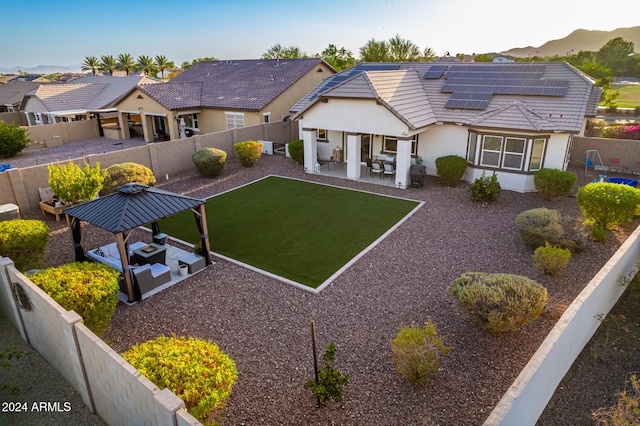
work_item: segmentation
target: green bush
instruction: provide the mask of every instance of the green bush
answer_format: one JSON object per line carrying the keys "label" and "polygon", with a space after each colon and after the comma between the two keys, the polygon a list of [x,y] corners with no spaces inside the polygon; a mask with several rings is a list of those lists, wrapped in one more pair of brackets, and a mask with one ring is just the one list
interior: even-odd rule
{"label": "green bush", "polygon": [[561,222],[564,233],[564,235],[556,245],[569,250],[573,253],[578,252],[584,249],[589,239],[589,234],[581,218],[573,217],[564,218],[563,216]]}
{"label": "green bush", "polygon": [[524,276],[505,274],[465,273],[453,281],[449,291],[458,301],[462,307],[468,311],[474,320],[484,329],[492,333],[501,333],[518,329],[524,325],[536,319],[545,307],[547,298],[547,289],[540,284]]}
{"label": "green bush", "polygon": [[90,165],[85,163],[84,170],[70,160],[67,165],[61,165],[57,166],[50,164],[47,166],[49,174],[48,182],[53,192],[63,203],[72,204],[88,201],[95,198],[99,193],[103,186],[106,176],[105,172],[100,170],[100,165],[98,162],[95,167],[91,169]]}
{"label": "green bush", "polygon": [[314,380],[310,379],[305,384],[305,388],[312,389],[317,398],[321,404],[331,399],[339,402],[342,398],[343,387],[347,385],[349,376],[341,373],[333,368],[331,364],[335,359],[337,349],[335,343],[330,343],[327,348],[323,356],[324,365],[318,371],[318,383]]}
{"label": "green bush", "polygon": [[640,206],[640,190],[631,186],[604,182],[605,183],[594,183],[583,186],[578,190],[577,197],[578,204],[583,215],[587,220],[588,224],[607,229],[611,229],[615,226],[632,220]]}
{"label": "green bush", "polygon": [[100,263],[80,262],[42,270],[30,276],[31,280],[63,307],[68,310],[73,310],[79,314],[88,328],[98,335],[109,328],[109,323],[114,313],[118,300],[117,296],[119,288],[120,273],[109,266]]}
{"label": "green bush", "polygon": [[288,145],[288,151],[291,158],[293,160],[297,163],[302,165],[304,162],[304,144],[302,139],[292,141]]}
{"label": "green bush", "polygon": [[544,168],[534,173],[534,182],[535,188],[543,199],[553,201],[561,199],[569,195],[577,179],[577,175],[571,172],[554,169],[548,169]]}
{"label": "green bush", "polygon": [[435,160],[437,174],[440,178],[441,184],[451,187],[457,186],[465,171],[467,166],[467,160],[457,155],[450,155],[448,156],[440,157]]}
{"label": "green bush", "polygon": [[4,158],[13,157],[25,149],[27,145],[30,141],[27,136],[27,130],[12,123],[7,123],[3,121],[0,121],[0,158]]}
{"label": "green bush", "polygon": [[192,155],[192,161],[200,174],[207,178],[214,178],[220,176],[223,170],[227,157],[227,153],[223,150],[215,148],[202,148]]}
{"label": "green bush", "polygon": [[114,192],[120,186],[130,183],[137,183],[149,186],[154,186],[156,182],[156,179],[152,171],[147,167],[138,163],[126,162],[125,163],[115,164],[104,170],[106,175],[103,187],[100,192],[101,196],[107,195]]}
{"label": "green bush", "polygon": [[487,203],[495,202],[500,196],[501,187],[498,181],[496,173],[494,173],[490,176],[485,176],[485,172],[483,171],[481,176],[474,181],[470,188],[471,198],[473,201],[477,201]]}
{"label": "green bush", "polygon": [[31,220],[15,219],[0,222],[0,255],[11,258],[17,269],[24,272],[33,269],[42,267],[48,238],[49,230],[48,226],[42,221],[38,220]]}
{"label": "green bush", "polygon": [[566,267],[570,261],[571,255],[570,250],[551,245],[547,242],[544,246],[538,247],[534,252],[532,257],[535,268],[542,273],[549,275],[555,275]]}
{"label": "green bush", "polygon": [[606,241],[607,237],[607,229],[603,226],[592,226],[591,229],[591,234],[594,241],[598,242],[602,242]]}
{"label": "green bush", "polygon": [[235,152],[239,159],[242,166],[247,167],[251,167],[257,159],[261,156],[262,150],[264,143],[248,140],[250,141],[239,142],[234,144],[234,148]]}
{"label": "green bush", "polygon": [[545,208],[537,208],[522,212],[516,218],[516,225],[519,235],[527,246],[533,249],[542,246],[547,242],[555,245],[559,244],[562,240],[564,233],[561,223],[561,214],[556,210],[552,210]]}
{"label": "green bush", "polygon": [[438,335],[435,324],[428,320],[423,329],[413,325],[410,327],[402,327],[396,336],[391,342],[391,346],[393,354],[393,360],[399,373],[414,383],[422,383],[429,382],[431,378],[431,374],[437,372],[439,368],[440,357],[449,352],[452,348],[444,345],[444,337]]}
{"label": "green bush", "polygon": [[166,387],[183,400],[188,412],[204,424],[215,424],[223,409],[237,379],[237,371],[234,361],[215,344],[206,340],[189,337],[168,337],[162,336],[135,346],[121,356],[144,376],[160,388]]}

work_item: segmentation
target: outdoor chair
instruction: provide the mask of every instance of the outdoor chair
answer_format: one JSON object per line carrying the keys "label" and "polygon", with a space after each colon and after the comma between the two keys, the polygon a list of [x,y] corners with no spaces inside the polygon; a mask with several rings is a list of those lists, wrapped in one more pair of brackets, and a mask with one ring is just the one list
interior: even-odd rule
{"label": "outdoor chair", "polygon": [[384,165],[383,178],[387,176],[388,175],[392,177],[395,175],[395,168],[393,164],[385,163]]}
{"label": "outdoor chair", "polygon": [[371,172],[373,177],[373,174],[377,174],[380,177],[382,177],[383,171],[383,169],[380,163],[376,162],[372,162],[372,167]]}
{"label": "outdoor chair", "polygon": [[367,169],[367,173],[368,171],[371,176],[372,174],[371,172],[372,168],[372,162],[371,158],[367,158],[366,161]]}
{"label": "outdoor chair", "polygon": [[332,157],[329,159],[321,159],[318,155],[317,158],[317,162],[321,168],[323,165],[327,165],[328,170],[329,169],[329,165],[333,162],[333,157]]}
{"label": "outdoor chair", "polygon": [[153,264],[148,264],[132,269],[141,295],[142,295],[156,288],[161,285],[171,281],[171,275],[170,268],[162,264],[157,263]]}

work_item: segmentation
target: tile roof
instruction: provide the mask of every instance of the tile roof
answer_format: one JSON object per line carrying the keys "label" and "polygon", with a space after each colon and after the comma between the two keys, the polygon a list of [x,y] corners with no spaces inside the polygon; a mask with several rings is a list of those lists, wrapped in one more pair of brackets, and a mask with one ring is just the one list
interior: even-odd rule
{"label": "tile roof", "polygon": [[305,75],[323,62],[320,58],[300,59],[211,61],[199,62],[168,82],[152,87],[144,86],[141,90],[166,108],[172,110],[194,107],[257,111],[261,110]]}
{"label": "tile roof", "polygon": [[[298,117],[322,98],[341,97],[367,98],[372,96],[364,92],[362,81],[372,78],[380,82],[375,88],[375,96],[383,100],[390,111],[405,118],[405,122],[413,129],[436,122],[465,124],[519,130],[580,132],[585,116],[595,116],[600,89],[594,86],[594,80],[565,62],[559,63],[454,63],[430,62],[426,63],[363,63],[335,75],[319,85],[292,108],[292,112]],[[395,102],[385,101],[385,94],[392,94]],[[417,76],[418,85],[415,78],[408,78],[408,71]],[[399,78],[401,71],[406,71],[405,77]],[[414,103],[415,110],[411,110],[410,103]],[[389,76],[383,80],[382,75]]]}
{"label": "tile roof", "polygon": [[38,87],[44,83],[39,83],[28,81],[11,80],[5,84],[0,84],[0,105],[15,105],[20,103],[26,93]]}
{"label": "tile roof", "polygon": [[121,77],[101,76],[84,76],[68,83],[58,84],[45,84],[29,92],[28,95],[37,97],[49,112],[72,110],[89,110],[113,107],[117,102],[129,93],[140,83],[150,83],[155,81],[146,77],[136,76]]}

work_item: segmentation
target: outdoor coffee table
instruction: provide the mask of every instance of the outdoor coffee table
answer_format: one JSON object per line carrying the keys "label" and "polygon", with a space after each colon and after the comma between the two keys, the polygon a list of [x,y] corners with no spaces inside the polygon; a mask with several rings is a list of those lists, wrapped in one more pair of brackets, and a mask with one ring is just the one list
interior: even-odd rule
{"label": "outdoor coffee table", "polygon": [[149,264],[159,263],[164,264],[166,263],[166,246],[155,244],[153,243],[142,247],[134,251],[140,265]]}

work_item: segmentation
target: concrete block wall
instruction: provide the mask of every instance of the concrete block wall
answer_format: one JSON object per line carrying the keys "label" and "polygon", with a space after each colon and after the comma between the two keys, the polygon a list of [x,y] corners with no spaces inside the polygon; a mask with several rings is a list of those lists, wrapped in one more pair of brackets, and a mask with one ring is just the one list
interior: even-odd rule
{"label": "concrete block wall", "polygon": [[[24,339],[34,347],[81,395],[86,406],[111,425],[201,425],[198,421],[185,410],[183,401],[167,389],[160,390],[134,368],[84,325],[81,317],[75,312],[65,310],[25,276],[15,269],[11,260],[0,256],[0,311],[17,327]],[[22,308],[13,291],[11,283],[17,283],[22,290],[21,294]]]}
{"label": "concrete block wall", "polygon": [[24,112],[2,112],[0,115],[0,121],[3,121],[7,123],[12,123],[19,126],[26,126],[28,123]]}
{"label": "concrete block wall", "polygon": [[554,393],[556,388],[571,366],[600,325],[599,317],[608,313],[625,290],[621,283],[621,278],[630,278],[637,272],[640,259],[640,228],[639,226],[589,283],[567,309],[531,359],[487,419],[483,426],[534,426]]}
{"label": "concrete block wall", "polygon": [[585,164],[587,150],[597,150],[605,166],[610,166],[610,159],[615,158],[620,159],[620,167],[624,167],[639,170],[638,162],[640,162],[640,141],[617,139],[589,138],[590,137],[574,137],[571,150],[570,157],[572,164],[583,165]]}

